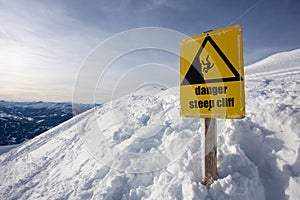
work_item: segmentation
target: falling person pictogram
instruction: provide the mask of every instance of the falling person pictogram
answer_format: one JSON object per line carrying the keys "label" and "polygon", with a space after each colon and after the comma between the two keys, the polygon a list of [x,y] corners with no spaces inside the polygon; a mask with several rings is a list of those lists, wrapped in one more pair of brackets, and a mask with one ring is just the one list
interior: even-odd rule
{"label": "falling person pictogram", "polygon": [[203,67],[203,72],[208,73],[208,71],[214,66],[214,62],[212,65],[211,62],[209,60],[209,53],[206,58],[206,63],[204,63],[203,59],[202,61],[202,65],[206,66],[207,67]]}

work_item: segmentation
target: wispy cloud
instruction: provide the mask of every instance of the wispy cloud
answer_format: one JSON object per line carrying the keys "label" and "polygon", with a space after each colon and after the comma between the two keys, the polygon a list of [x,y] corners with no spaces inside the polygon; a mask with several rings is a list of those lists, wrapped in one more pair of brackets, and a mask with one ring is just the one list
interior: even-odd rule
{"label": "wispy cloud", "polygon": [[[20,98],[32,99],[39,98],[38,100],[58,100],[51,97],[57,96],[59,90],[66,90],[63,97],[59,100],[69,101],[71,100],[73,82],[75,81],[76,74],[83,59],[96,44],[104,38],[102,31],[87,26],[78,20],[68,15],[68,11],[62,7],[50,3],[46,4],[39,1],[1,1],[0,12],[0,66],[1,74],[0,85],[1,95],[8,96],[13,94],[5,94],[5,91],[9,91],[17,93],[25,92],[27,97],[20,95]],[[35,88],[39,89],[40,96],[31,95],[28,88]],[[22,87],[27,85],[27,90]],[[8,86],[11,90],[6,90]],[[12,100],[19,100],[17,98]]]}

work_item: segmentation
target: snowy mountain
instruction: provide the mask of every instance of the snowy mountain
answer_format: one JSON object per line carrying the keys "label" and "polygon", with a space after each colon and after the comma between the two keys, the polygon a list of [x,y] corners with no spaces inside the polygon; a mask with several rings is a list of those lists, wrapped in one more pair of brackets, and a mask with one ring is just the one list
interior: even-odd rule
{"label": "snowy mountain", "polygon": [[0,101],[0,145],[5,145],[18,144],[24,141],[32,138],[71,118],[73,116],[72,111],[72,105],[69,103],[55,103],[33,102],[16,102]]}
{"label": "snowy mountain", "polygon": [[[11,102],[2,100],[0,103],[0,146],[5,145],[19,144],[24,141],[32,138],[44,132],[73,117],[73,114],[77,114],[72,111],[72,103],[64,103],[42,102]],[[82,109],[79,113],[91,108],[91,105],[78,104]]]}
{"label": "snowy mountain", "polygon": [[241,120],[218,120],[218,180],[213,183],[209,189],[199,183],[201,176],[199,119],[182,119],[179,115],[179,99],[178,88],[165,90],[156,86],[148,86],[133,93],[81,114],[0,156],[0,199],[196,199],[300,199],[300,53],[300,49],[274,55],[250,66],[246,66],[246,118]]}

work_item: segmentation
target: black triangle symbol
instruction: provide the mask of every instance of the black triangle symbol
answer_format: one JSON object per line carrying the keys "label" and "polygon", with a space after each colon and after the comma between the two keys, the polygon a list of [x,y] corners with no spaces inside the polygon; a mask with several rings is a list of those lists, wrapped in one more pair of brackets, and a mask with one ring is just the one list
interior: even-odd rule
{"label": "black triangle symbol", "polygon": [[[242,81],[243,79],[222,51],[210,36],[211,35],[207,34],[196,55],[191,65],[190,66],[188,71],[184,79],[181,84],[182,85],[205,84],[206,83],[229,82],[238,81]],[[227,66],[231,71],[234,75],[234,77],[223,78],[213,79],[204,80],[201,66],[199,58],[207,42],[211,42],[210,43],[214,48],[219,55],[223,60]]]}

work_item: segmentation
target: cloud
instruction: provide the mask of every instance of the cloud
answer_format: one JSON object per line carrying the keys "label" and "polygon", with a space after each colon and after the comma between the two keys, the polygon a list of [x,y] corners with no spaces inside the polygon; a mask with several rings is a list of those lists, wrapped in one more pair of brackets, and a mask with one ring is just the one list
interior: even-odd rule
{"label": "cloud", "polygon": [[[179,32],[167,29],[159,28],[140,28],[127,31],[115,35],[109,38],[99,45],[90,55],[83,65],[80,72],[74,87],[75,91],[74,102],[93,102],[94,100],[95,92],[101,91],[96,94],[102,97],[102,99],[96,99],[102,103],[111,98],[111,94],[118,83],[121,79],[130,81],[130,83],[124,82],[120,85],[122,89],[121,92],[116,95],[116,97],[132,92],[132,87],[140,87],[136,84],[144,81],[149,82],[149,78],[156,82],[158,77],[165,78],[158,80],[165,82],[170,79],[168,86],[172,82],[172,86],[178,85],[179,73],[179,41],[187,36]],[[158,73],[151,73],[148,69],[157,68],[157,63],[163,70],[168,66],[171,73],[164,73],[158,76]],[[173,71],[177,71],[177,76],[171,75]],[[145,70],[137,70],[136,67],[141,68]],[[131,78],[126,78],[126,76],[130,76]],[[133,69],[136,69],[133,74]]]}
{"label": "cloud", "polygon": [[[98,29],[87,26],[78,20],[68,15],[68,11],[63,7],[52,4],[48,1],[43,3],[39,1],[2,1],[0,3],[0,65],[1,75],[0,84],[1,96],[10,96],[4,91],[15,91],[19,93],[26,94],[26,98],[22,95],[12,100],[22,100],[22,98],[37,100],[56,100],[51,97],[56,95],[60,87],[68,95],[64,97],[63,101],[71,101],[72,88],[76,75],[81,63],[88,53],[98,42],[102,40],[105,33]],[[28,92],[30,88],[37,88],[39,94]],[[14,98],[19,95],[13,95]]]}
{"label": "cloud", "polygon": [[[0,69],[4,78],[0,78],[0,84],[1,96],[6,97],[11,95],[10,100],[22,100],[26,99],[50,101],[57,101],[58,97],[61,96],[61,101],[71,101],[74,83],[81,65],[88,54],[99,42],[111,35],[107,29],[112,30],[115,23],[120,24],[119,22],[112,20],[105,21],[110,17],[114,18],[123,14],[125,15],[122,20],[128,19],[130,6],[135,6],[131,1],[124,1],[120,4],[109,3],[101,1],[98,5],[96,2],[78,3],[80,1],[67,5],[68,1],[42,1],[30,0],[25,2],[20,1],[2,1],[0,11],[1,15],[0,22],[1,26],[0,37],[0,51],[3,52],[0,56]],[[137,39],[143,37],[147,43],[147,37],[160,38],[160,40],[154,41],[155,40],[148,41],[149,48],[152,45],[157,46],[161,43],[170,42],[164,45],[173,46],[178,52],[179,48],[179,38],[170,41],[170,36],[159,33],[150,36],[143,32],[144,35],[132,35],[131,38],[121,38],[115,40],[115,44],[106,47],[97,57],[88,73],[80,76],[84,78],[79,96],[85,97],[86,91],[94,90],[97,82],[93,81],[98,79],[101,74],[98,74],[100,64],[107,58],[116,59],[111,55],[118,55],[122,48],[131,49],[139,48],[139,43]],[[115,62],[106,75],[106,84],[109,88],[101,88],[105,91],[109,91],[111,88],[124,73],[133,67],[147,63],[162,63],[167,64],[174,63],[165,54],[144,52],[140,53],[133,53],[134,56],[122,56],[121,61]],[[136,75],[141,79],[143,76],[143,72],[139,71],[140,75]],[[179,58],[175,62],[177,67]],[[158,6],[163,6],[162,4],[167,2],[163,2]],[[20,95],[13,95],[14,92]]]}

